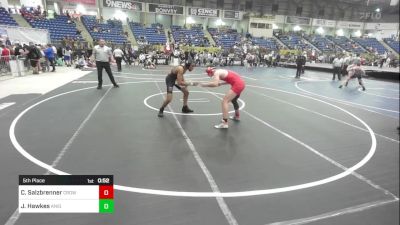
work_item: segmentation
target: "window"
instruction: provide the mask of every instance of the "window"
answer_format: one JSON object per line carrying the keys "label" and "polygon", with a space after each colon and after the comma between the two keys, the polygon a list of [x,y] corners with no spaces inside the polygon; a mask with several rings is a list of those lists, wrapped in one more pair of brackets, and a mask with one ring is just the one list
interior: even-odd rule
{"label": "window", "polygon": [[256,28],[262,29],[266,29],[266,24],[262,23],[258,23],[258,27]]}

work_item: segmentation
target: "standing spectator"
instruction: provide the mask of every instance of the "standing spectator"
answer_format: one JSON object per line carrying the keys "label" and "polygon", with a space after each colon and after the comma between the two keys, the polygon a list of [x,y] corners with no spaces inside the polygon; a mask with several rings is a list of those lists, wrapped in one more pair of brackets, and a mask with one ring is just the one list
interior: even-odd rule
{"label": "standing spectator", "polygon": [[16,56],[20,56],[23,51],[23,50],[20,44],[18,43],[16,43],[16,46],[14,50],[14,55]]}
{"label": "standing spectator", "polygon": [[31,67],[33,68],[33,74],[39,74],[39,61],[42,56],[39,49],[31,42],[29,43],[29,47],[27,47],[28,52],[27,54],[27,58],[29,59]]}
{"label": "standing spectator", "polygon": [[347,74],[347,68],[350,64],[352,59],[351,60],[352,56],[350,53],[350,56],[346,56],[343,60],[342,72],[342,76],[348,75]]}
{"label": "standing spectator", "polygon": [[57,57],[57,48],[53,45],[52,44],[52,49],[55,56],[55,60]]}
{"label": "standing spectator", "polygon": [[39,60],[39,71],[42,70],[42,72],[50,71],[49,61],[48,61],[46,56],[45,55],[44,50],[47,48],[44,46],[39,45],[39,49],[42,57]]}
{"label": "standing spectator", "polygon": [[64,61],[68,68],[69,67],[71,66],[71,59],[72,51],[70,47],[68,45],[64,50],[63,54],[64,56]]}
{"label": "standing spectator", "polygon": [[11,46],[11,42],[7,36],[5,44],[7,46]]}
{"label": "standing spectator", "polygon": [[305,65],[307,60],[306,55],[305,53],[303,56],[302,54],[302,61],[303,63],[301,73],[304,74],[305,70]]}
{"label": "standing spectator", "polygon": [[63,51],[62,47],[58,47],[56,52],[57,56],[57,58],[62,59],[63,57]]}
{"label": "standing spectator", "polygon": [[10,58],[10,51],[4,44],[2,45],[1,46],[2,50],[0,56],[1,56],[0,59],[0,65],[3,67],[7,68],[7,70],[10,70],[9,62]]}
{"label": "standing spectator", "polygon": [[300,78],[300,77],[304,63],[303,60],[303,56],[299,54],[296,59],[296,74],[295,78]]}
{"label": "standing spectator", "polygon": [[112,61],[112,52],[110,47],[105,46],[105,42],[104,38],[99,40],[99,45],[96,45],[93,50],[93,54],[96,62],[96,65],[98,73],[98,85],[97,89],[101,89],[102,87],[103,80],[102,79],[102,72],[103,68],[105,69],[108,75],[110,80],[116,89],[120,86],[115,82],[110,66],[110,61]]}
{"label": "standing spectator", "polygon": [[51,72],[55,72],[55,53],[51,45],[52,44],[48,44],[46,49],[44,51],[45,56],[48,61],[53,68]]}
{"label": "standing spectator", "polygon": [[143,65],[144,67],[146,57],[144,53],[140,53],[139,58],[139,64],[138,65],[144,64]]}
{"label": "standing spectator", "polygon": [[117,65],[118,72],[121,72],[122,70],[121,64],[122,60],[122,59],[124,55],[123,51],[118,47],[114,50],[113,55],[116,61]]}

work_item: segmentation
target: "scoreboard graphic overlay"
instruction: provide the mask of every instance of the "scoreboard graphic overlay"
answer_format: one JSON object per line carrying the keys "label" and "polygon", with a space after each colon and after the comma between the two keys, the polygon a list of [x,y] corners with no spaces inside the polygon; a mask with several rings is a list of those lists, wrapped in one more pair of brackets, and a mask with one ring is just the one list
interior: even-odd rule
{"label": "scoreboard graphic overlay", "polygon": [[20,175],[18,192],[19,200],[19,212],[22,213],[114,213],[114,196],[113,175]]}

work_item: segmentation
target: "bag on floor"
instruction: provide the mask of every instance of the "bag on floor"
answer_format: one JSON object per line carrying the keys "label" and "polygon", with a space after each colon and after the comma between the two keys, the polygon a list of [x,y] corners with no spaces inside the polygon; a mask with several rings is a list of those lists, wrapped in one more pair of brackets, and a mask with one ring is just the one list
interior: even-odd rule
{"label": "bag on floor", "polygon": [[62,59],[60,58],[59,57],[56,61],[57,66],[64,66],[64,63]]}

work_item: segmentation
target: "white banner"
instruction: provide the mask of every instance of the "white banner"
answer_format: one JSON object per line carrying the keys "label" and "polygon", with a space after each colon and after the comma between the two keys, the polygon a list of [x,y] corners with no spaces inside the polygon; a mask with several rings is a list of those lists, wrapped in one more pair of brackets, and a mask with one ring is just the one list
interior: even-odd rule
{"label": "white banner", "polygon": [[399,23],[366,23],[365,28],[367,30],[399,30]]}
{"label": "white banner", "polygon": [[0,7],[2,7],[6,9],[8,9],[8,0],[0,0]]}
{"label": "white banner", "polygon": [[362,22],[358,22],[342,21],[338,21],[337,24],[337,28],[355,29],[361,29],[363,28],[363,24]]}
{"label": "white banner", "polygon": [[289,16],[287,16],[286,19],[286,23],[289,24],[306,25],[310,25],[310,23],[311,19],[306,17]]}
{"label": "white banner", "polygon": [[43,5],[41,0],[20,0],[21,5],[23,5],[27,7],[32,7],[37,8],[38,5],[40,5],[42,10],[43,10]]}
{"label": "white banner", "polygon": [[50,43],[49,34],[47,30],[30,28],[12,27],[4,26],[0,26],[0,28],[3,28],[7,30],[7,34],[10,39],[13,43],[17,41],[20,43],[24,43],[29,44],[27,43],[32,42],[36,44],[46,44]]}
{"label": "white banner", "polygon": [[209,17],[219,17],[219,10],[217,9],[202,8],[198,8],[188,7],[187,10],[189,16]]}
{"label": "white banner", "polygon": [[285,16],[281,15],[264,15],[260,17],[250,17],[250,21],[251,20],[254,22],[267,22],[272,23],[281,24],[285,23]]}
{"label": "white banner", "polygon": [[332,20],[317,19],[313,19],[312,24],[312,26],[330,27],[335,27],[336,23],[336,21]]}
{"label": "white banner", "polygon": [[0,40],[2,40],[4,42],[8,36],[7,31],[7,29],[3,27],[0,27]]}

